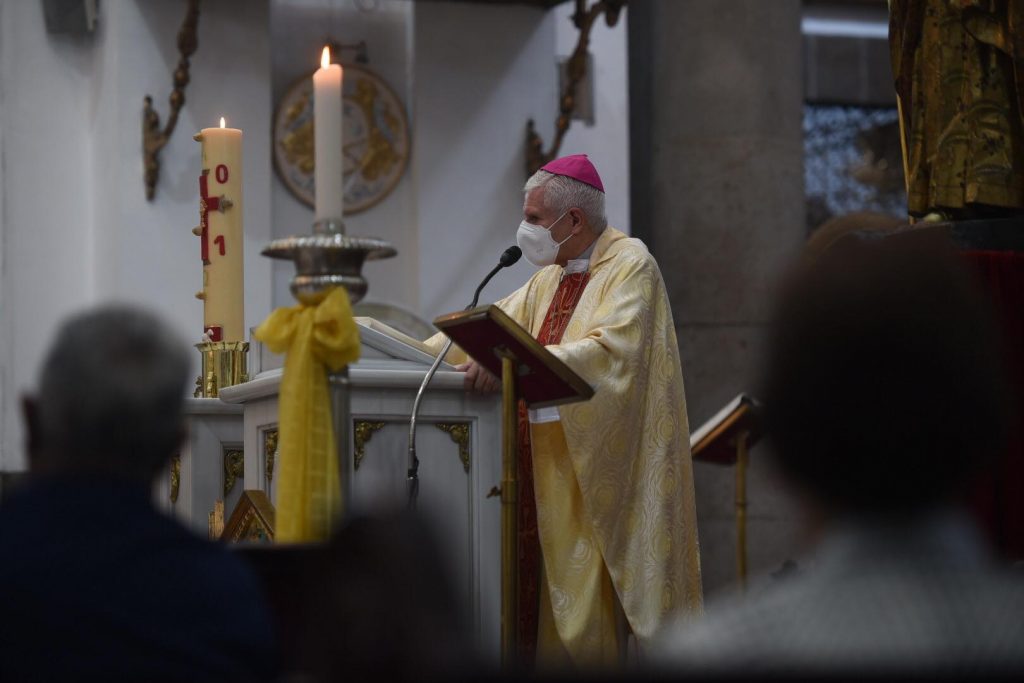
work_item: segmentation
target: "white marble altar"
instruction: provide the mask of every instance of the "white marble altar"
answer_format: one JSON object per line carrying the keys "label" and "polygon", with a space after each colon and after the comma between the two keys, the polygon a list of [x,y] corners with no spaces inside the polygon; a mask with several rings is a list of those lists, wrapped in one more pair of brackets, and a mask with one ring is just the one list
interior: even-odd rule
{"label": "white marble altar", "polygon": [[185,407],[187,435],[177,456],[157,480],[154,495],[157,506],[175,516],[197,533],[205,537],[208,533],[209,516],[218,500],[224,501],[225,510],[229,513],[237,503],[243,490],[242,464],[243,436],[243,406],[226,403],[216,398],[188,398]]}
{"label": "white marble altar", "polygon": [[[468,395],[463,388],[463,375],[444,365],[433,380],[421,406],[417,442],[420,482],[417,513],[428,516],[443,546],[449,572],[461,592],[484,651],[497,658],[500,632],[500,498],[488,494],[500,483],[501,439],[500,395]],[[352,428],[347,445],[353,452],[354,470],[342,474],[352,480],[352,513],[374,513],[402,507],[407,503],[407,477],[408,419],[416,393],[431,358],[412,348],[398,354],[415,360],[395,358],[396,346],[363,329],[363,357],[350,367]],[[280,368],[263,371],[249,382],[221,390],[219,402],[243,410],[244,488],[264,490],[276,504],[276,474],[279,460],[276,445]]]}

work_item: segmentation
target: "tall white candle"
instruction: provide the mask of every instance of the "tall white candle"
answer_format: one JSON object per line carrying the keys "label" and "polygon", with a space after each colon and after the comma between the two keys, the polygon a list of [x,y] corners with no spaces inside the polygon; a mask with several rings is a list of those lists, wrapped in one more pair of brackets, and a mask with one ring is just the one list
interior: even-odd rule
{"label": "tall white candle", "polygon": [[325,47],[322,54],[321,67],[314,74],[314,90],[315,170],[314,174],[315,190],[315,220],[343,219],[343,151],[342,128],[342,93],[343,71],[340,64],[331,64],[329,48]]}
{"label": "tall white candle", "polygon": [[213,341],[241,342],[246,340],[244,321],[243,213],[242,208],[242,130],[225,127],[225,119],[220,118],[220,128],[205,128],[194,138],[201,142],[202,174],[200,178],[201,254],[203,265],[203,289],[198,296],[204,300],[204,332]]}

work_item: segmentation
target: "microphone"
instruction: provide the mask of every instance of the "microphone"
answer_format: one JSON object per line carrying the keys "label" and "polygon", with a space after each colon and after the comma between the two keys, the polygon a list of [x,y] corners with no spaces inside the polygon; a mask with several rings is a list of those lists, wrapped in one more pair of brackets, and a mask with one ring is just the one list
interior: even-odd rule
{"label": "microphone", "polygon": [[515,264],[522,256],[522,249],[516,245],[513,245],[505,250],[499,259],[499,263],[495,266],[481,282],[475,291],[474,296],[470,304],[463,310],[468,310],[476,306],[481,292],[488,282],[502,269]]}
{"label": "microphone", "polygon": [[[408,453],[409,453],[407,476],[409,491],[409,508],[414,510],[418,494],[418,471],[419,461],[416,455],[415,438],[416,434],[417,420],[420,404],[426,389],[453,344],[452,340],[448,339],[423,379],[415,398],[410,420]],[[522,250],[516,244],[505,250],[500,257],[497,265],[488,273],[475,290],[472,302],[463,310],[469,310],[476,306],[483,289],[499,271],[518,262],[522,256]]]}
{"label": "microphone", "polygon": [[504,251],[499,260],[499,264],[504,268],[515,264],[522,256],[522,251],[520,247],[515,244]]}

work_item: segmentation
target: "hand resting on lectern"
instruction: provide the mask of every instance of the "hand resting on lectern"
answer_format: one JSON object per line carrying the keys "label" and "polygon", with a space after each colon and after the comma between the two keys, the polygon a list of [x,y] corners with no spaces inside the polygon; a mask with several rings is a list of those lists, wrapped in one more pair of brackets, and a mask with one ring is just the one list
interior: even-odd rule
{"label": "hand resting on lectern", "polygon": [[501,380],[495,375],[485,368],[474,361],[470,361],[459,365],[455,368],[457,371],[466,373],[464,383],[465,388],[467,392],[473,392],[482,394],[487,393],[493,393],[501,390]]}

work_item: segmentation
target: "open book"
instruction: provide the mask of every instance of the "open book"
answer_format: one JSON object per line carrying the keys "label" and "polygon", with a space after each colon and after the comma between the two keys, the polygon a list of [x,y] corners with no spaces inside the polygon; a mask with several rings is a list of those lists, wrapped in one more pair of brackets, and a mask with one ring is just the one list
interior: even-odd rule
{"label": "open book", "polygon": [[[426,364],[432,363],[436,357],[437,353],[423,342],[401,332],[373,318],[356,316],[355,321],[359,327],[360,338],[363,345],[376,350],[389,357]],[[440,370],[451,370],[455,368],[447,363],[441,363]]]}
{"label": "open book", "polygon": [[735,438],[742,432],[748,432],[748,446],[752,447],[761,436],[761,429],[755,414],[758,402],[746,393],[737,396],[698,429],[691,433],[690,443],[693,460],[712,462],[718,464],[733,464],[735,460]]}

